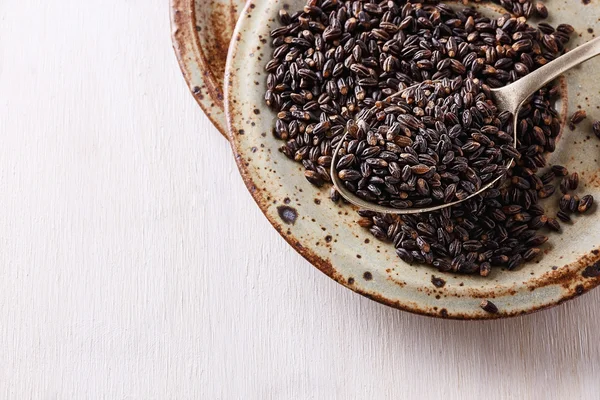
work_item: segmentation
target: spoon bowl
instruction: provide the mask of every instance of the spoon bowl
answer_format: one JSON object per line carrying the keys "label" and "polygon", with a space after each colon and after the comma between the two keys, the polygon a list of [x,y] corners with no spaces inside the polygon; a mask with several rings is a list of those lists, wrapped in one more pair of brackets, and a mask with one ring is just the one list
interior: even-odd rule
{"label": "spoon bowl", "polygon": [[[530,96],[538,90],[570,69],[600,54],[600,36],[572,50],[551,62],[543,66],[517,81],[504,87],[492,89],[490,91],[497,109],[503,111],[509,111],[513,117],[513,144],[518,144],[518,117],[520,109]],[[379,205],[361,198],[348,189],[344,184],[336,168],[342,146],[349,134],[347,130],[334,151],[332,158],[330,175],[333,183],[340,195],[353,204],[363,209],[386,214],[412,214],[425,213],[440,210],[460,203],[481,194],[492,187],[504,178],[505,172],[486,183],[478,190],[462,199],[454,201],[427,207],[399,208]],[[392,100],[422,85],[430,85],[440,81],[426,81],[403,89],[389,97],[369,110],[373,111],[385,105],[389,105]],[[514,163],[514,158],[510,158],[504,167],[507,171]],[[365,113],[359,113],[356,119],[361,119]]]}

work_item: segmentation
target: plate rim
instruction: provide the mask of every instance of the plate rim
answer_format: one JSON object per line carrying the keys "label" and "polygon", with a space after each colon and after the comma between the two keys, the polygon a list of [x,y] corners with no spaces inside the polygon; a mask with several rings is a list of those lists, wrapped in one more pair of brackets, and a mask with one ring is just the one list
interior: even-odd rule
{"label": "plate rim", "polygon": [[[172,45],[181,71],[191,94],[209,119],[225,139],[228,139],[224,107],[224,89],[219,86],[211,69],[209,68],[210,64],[200,44],[196,24],[195,0],[170,0],[170,20]],[[201,93],[202,86],[206,91],[206,95]],[[198,76],[197,81],[193,76]]]}

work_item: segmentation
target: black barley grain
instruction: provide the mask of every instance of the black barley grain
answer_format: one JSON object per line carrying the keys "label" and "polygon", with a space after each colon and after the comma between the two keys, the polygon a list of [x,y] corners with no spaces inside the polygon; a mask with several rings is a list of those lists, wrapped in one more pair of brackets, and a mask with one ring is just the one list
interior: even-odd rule
{"label": "black barley grain", "polygon": [[562,178],[559,186],[561,193],[566,194],[569,192],[570,188],[570,183],[568,178]]}
{"label": "black barley grain", "polygon": [[592,195],[586,195],[579,201],[578,208],[578,212],[580,213],[584,213],[588,211],[590,209],[593,204],[594,200]]}
{"label": "black barley grain", "polygon": [[529,224],[530,229],[538,230],[545,226],[548,221],[548,217],[544,215],[543,215],[533,218]]}
{"label": "black barley grain", "polygon": [[555,231],[557,232],[561,230],[560,223],[554,218],[548,218],[548,220],[546,224],[547,227],[553,231]]}
{"label": "black barley grain", "polygon": [[568,179],[568,185],[570,190],[576,190],[579,184],[579,176],[577,172],[575,172],[571,174]]}
{"label": "black barley grain", "polygon": [[576,212],[578,209],[580,202],[580,198],[576,195],[575,195],[571,197],[569,204],[569,211],[572,213]]}
{"label": "black barley grain", "polygon": [[543,3],[539,2],[536,2],[535,5],[535,9],[537,13],[538,16],[543,19],[548,17],[548,11],[546,7]]}
{"label": "black barley grain", "polygon": [[541,253],[541,249],[539,248],[531,248],[525,252],[523,256],[523,257],[526,261],[530,261],[534,259]]}
{"label": "black barley grain", "polygon": [[571,222],[571,219],[569,215],[565,212],[561,210],[557,212],[557,218],[564,222]]}
{"label": "black barley grain", "polygon": [[484,311],[495,314],[496,313],[500,312],[499,311],[496,305],[490,301],[488,300],[483,300],[480,305],[480,306]]}
{"label": "black barley grain", "polygon": [[538,194],[539,198],[543,199],[551,196],[555,191],[555,187],[552,185],[545,185],[542,189],[538,191]]}
{"label": "black barley grain", "polygon": [[600,121],[595,121],[592,126],[593,133],[599,138],[600,138]]}
{"label": "black barley grain", "polygon": [[553,182],[556,178],[556,177],[555,173],[551,170],[549,170],[541,176],[541,179],[544,184],[549,184]]}
{"label": "black barley grain", "polygon": [[480,274],[482,277],[486,277],[490,274],[491,270],[491,264],[488,262],[483,262],[480,266]]}
{"label": "black barley grain", "polygon": [[571,200],[572,200],[572,196],[569,194],[564,194],[559,201],[559,209],[564,212],[569,212]]}
{"label": "black barley grain", "polygon": [[568,175],[569,173],[567,168],[563,166],[559,165],[553,165],[551,168],[552,172],[558,177],[563,177]]}
{"label": "black barley grain", "polygon": [[333,187],[332,187],[330,191],[330,198],[333,202],[337,202],[339,201],[341,196],[340,195],[338,191]]}
{"label": "black barley grain", "polygon": [[579,123],[584,120],[587,116],[587,114],[585,110],[579,110],[572,114],[572,115],[570,118],[570,123],[574,125],[578,124]]}

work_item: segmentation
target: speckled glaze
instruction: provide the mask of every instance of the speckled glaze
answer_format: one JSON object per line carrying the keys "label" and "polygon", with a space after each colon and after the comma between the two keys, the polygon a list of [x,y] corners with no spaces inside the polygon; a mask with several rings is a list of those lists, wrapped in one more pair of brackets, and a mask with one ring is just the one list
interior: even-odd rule
{"label": "speckled glaze", "polygon": [[226,137],[226,126],[224,110],[223,80],[228,46],[239,14],[244,7],[244,0],[171,0],[171,21],[173,46],[182,71],[190,90],[201,107],[220,132]]}
{"label": "speckled glaze", "polygon": [[[274,114],[265,106],[262,98],[266,86],[264,66],[272,51],[268,39],[278,11],[286,2],[292,11],[302,7],[304,0],[251,0],[246,6],[237,25],[229,53],[226,77],[226,111],[231,145],[241,174],[252,196],[277,231],[306,259],[334,280],[369,298],[399,309],[430,316],[460,319],[487,319],[515,316],[547,308],[580,295],[600,284],[600,261],[598,212],[594,208],[589,216],[576,218],[575,225],[563,224],[563,235],[551,233],[545,256],[537,263],[526,264],[516,271],[494,270],[488,278],[441,273],[427,266],[405,264],[396,255],[392,245],[378,241],[355,223],[358,218],[353,206],[332,204],[328,198],[329,188],[317,189],[304,179],[302,166],[287,159],[278,149],[282,143],[273,137]],[[550,163],[564,165],[579,173],[584,184],[577,193],[590,193],[600,200],[600,141],[591,132],[591,120],[600,118],[600,81],[598,74],[600,59],[595,59],[571,71],[562,81],[568,89],[563,91],[563,115],[567,106],[570,114],[580,106],[588,110],[588,119],[581,123],[575,131],[565,130],[556,152],[551,155]],[[596,26],[600,13],[600,8],[578,2],[553,0],[546,3],[552,14],[549,23],[567,22],[574,25],[580,35],[573,40],[572,46],[592,38],[594,34],[587,29]],[[493,301],[499,308],[498,314],[488,314],[479,307],[483,298]],[[550,215],[555,214],[557,198],[553,197],[546,204]],[[490,14],[490,9],[482,9],[483,13]]]}

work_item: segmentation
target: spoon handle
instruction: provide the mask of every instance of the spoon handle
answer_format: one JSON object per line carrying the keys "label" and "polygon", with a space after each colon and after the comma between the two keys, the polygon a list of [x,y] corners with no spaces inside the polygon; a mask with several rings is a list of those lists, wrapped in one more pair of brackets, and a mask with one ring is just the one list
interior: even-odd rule
{"label": "spoon handle", "polygon": [[581,45],[534,71],[512,84],[492,91],[497,99],[503,103],[511,112],[515,113],[525,100],[526,100],[539,89],[559,76],[576,66],[600,54],[600,36],[586,43]]}

